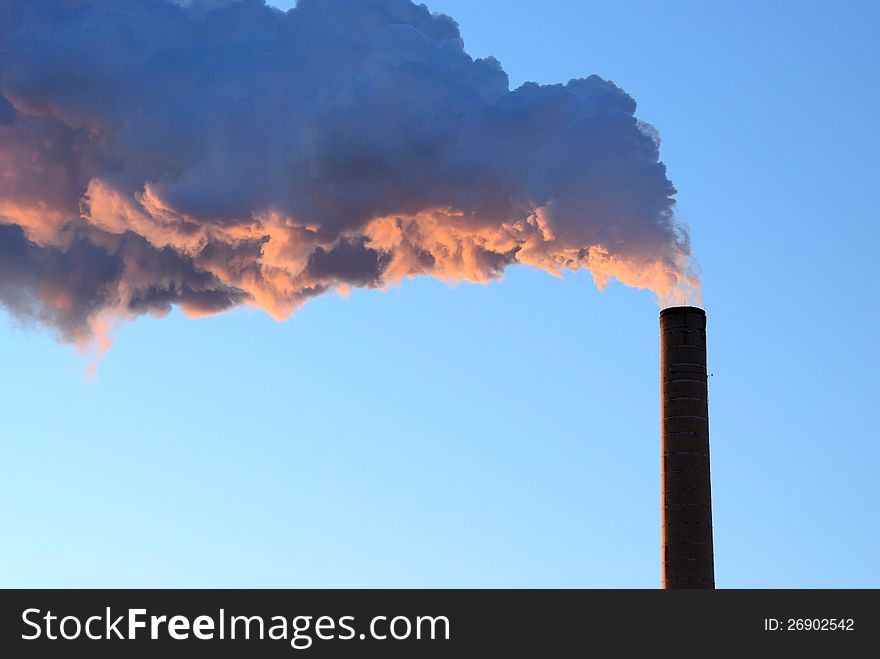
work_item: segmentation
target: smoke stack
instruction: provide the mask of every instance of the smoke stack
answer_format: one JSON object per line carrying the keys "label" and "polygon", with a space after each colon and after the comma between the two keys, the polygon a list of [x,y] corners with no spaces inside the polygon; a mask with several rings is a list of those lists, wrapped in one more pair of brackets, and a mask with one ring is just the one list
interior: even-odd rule
{"label": "smoke stack", "polygon": [[706,343],[706,313],[697,307],[682,306],[663,309],[660,314],[661,342],[661,425],[662,490],[662,588],[715,588],[711,504]]}

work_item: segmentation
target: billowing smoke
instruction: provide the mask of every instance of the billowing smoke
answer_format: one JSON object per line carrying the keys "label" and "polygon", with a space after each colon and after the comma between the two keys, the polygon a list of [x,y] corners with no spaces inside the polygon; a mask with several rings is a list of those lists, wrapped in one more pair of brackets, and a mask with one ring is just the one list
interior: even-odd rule
{"label": "billowing smoke", "polygon": [[636,101],[612,83],[595,76],[556,85],[526,84],[512,92],[499,61],[467,56],[455,21],[404,0],[303,0],[286,13],[252,0],[0,0],[0,302],[15,315],[48,323],[67,341],[86,342],[106,319],[165,312],[175,304],[191,315],[216,313],[241,304],[255,305],[282,319],[313,296],[354,287],[380,287],[417,275],[482,283],[500,277],[509,264],[527,264],[555,274],[587,267],[601,288],[612,276],[627,285],[653,289],[661,300],[676,300],[697,284],[688,267],[690,241],[673,216],[674,189],[659,158],[657,132],[634,116]]}

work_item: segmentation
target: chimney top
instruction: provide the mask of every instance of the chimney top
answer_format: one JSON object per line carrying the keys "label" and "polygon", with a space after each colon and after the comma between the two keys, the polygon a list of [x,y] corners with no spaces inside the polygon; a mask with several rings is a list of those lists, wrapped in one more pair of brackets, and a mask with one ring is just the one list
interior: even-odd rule
{"label": "chimney top", "polygon": [[672,307],[667,307],[661,310],[660,315],[662,317],[666,315],[678,313],[685,313],[701,315],[705,317],[705,310],[699,307],[689,306],[670,306]]}

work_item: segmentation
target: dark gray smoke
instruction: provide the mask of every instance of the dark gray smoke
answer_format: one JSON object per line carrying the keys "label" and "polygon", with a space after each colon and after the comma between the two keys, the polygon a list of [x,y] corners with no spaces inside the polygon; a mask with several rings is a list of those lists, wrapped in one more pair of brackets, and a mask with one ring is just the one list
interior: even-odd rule
{"label": "dark gray smoke", "polygon": [[404,0],[303,0],[286,14],[257,0],[0,0],[0,302],[15,314],[45,321],[72,342],[88,340],[101,319],[167,311],[173,304],[196,316],[250,303],[283,318],[312,296],[353,286],[378,287],[420,274],[453,280],[487,281],[500,276],[508,265],[522,263],[556,273],[588,267],[601,287],[611,277],[673,299],[697,284],[688,269],[689,243],[672,212],[674,189],[659,158],[657,132],[635,118],[636,101],[612,83],[594,76],[558,85],[527,84],[511,92],[505,72],[494,58],[473,60],[465,51],[455,20]]}

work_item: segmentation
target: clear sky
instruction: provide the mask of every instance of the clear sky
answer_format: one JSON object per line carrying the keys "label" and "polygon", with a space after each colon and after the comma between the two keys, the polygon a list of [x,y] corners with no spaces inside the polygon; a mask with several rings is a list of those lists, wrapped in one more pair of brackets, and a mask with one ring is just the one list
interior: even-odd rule
{"label": "clear sky", "polygon": [[[600,294],[587,272],[559,279],[518,266],[500,283],[451,287],[428,278],[405,282],[397,289],[317,298],[284,324],[251,309],[198,320],[145,318],[120,328],[94,382],[83,376],[88,361],[37,328],[21,328],[5,313],[0,321],[2,426],[0,446],[0,586],[261,587],[527,586],[657,587],[660,560],[658,310],[651,294],[614,284]],[[639,117],[657,126],[681,216],[690,223],[709,323],[710,402],[717,583],[721,587],[880,586],[880,453],[876,273],[880,93],[876,82],[878,5],[874,2],[631,2],[435,0],[428,5],[457,19],[470,54],[499,58],[516,86],[526,81],[557,83],[596,72],[636,97]]]}

